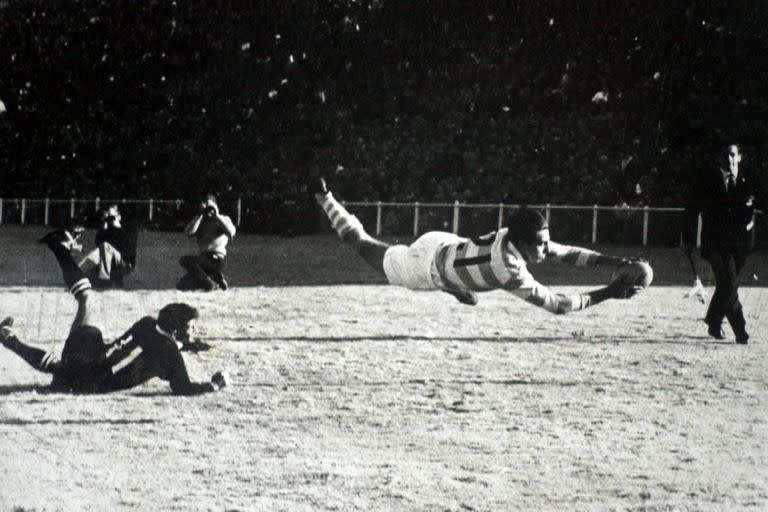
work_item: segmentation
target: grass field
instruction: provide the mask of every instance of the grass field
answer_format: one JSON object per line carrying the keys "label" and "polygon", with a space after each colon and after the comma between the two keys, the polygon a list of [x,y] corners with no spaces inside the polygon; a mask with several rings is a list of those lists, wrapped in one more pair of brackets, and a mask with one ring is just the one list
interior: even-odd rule
{"label": "grass field", "polygon": [[[9,351],[0,348],[0,510],[280,510],[483,511],[530,510],[702,511],[768,510],[768,349],[767,289],[768,256],[756,252],[746,270],[742,296],[753,341],[746,347],[709,339],[702,323],[704,306],[682,297],[690,277],[679,250],[599,247],[609,254],[642,254],[655,266],[657,283],[635,300],[610,302],[567,316],[552,316],[500,291],[482,294],[478,307],[464,307],[442,293],[417,293],[389,286],[331,236],[290,238],[238,237],[233,245],[228,274],[232,289],[222,293],[175,292],[173,284],[180,274],[175,260],[191,247],[180,235],[142,232],[139,265],[126,290],[98,293],[104,337],[115,337],[142,315],[153,314],[168,301],[184,300],[200,308],[202,335],[215,349],[185,356],[192,377],[202,380],[223,367],[231,373],[231,386],[219,393],[187,398],[170,396],[167,384],[158,380],[129,391],[96,397],[46,393],[47,377],[34,371]],[[14,315],[20,338],[58,351],[76,307],[63,288],[53,257],[33,242],[43,229],[2,226],[0,230],[0,314]],[[609,269],[582,271],[552,264],[533,273],[563,292],[588,289],[609,279]]]}

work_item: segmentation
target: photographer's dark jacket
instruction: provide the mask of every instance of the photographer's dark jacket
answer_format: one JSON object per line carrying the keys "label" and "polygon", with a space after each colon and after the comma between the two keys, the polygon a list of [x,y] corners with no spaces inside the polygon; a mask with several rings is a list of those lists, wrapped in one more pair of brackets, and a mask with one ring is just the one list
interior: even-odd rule
{"label": "photographer's dark jacket", "polygon": [[108,243],[118,251],[120,252],[122,259],[133,266],[136,262],[137,242],[137,230],[126,227],[115,227],[112,226],[98,231],[95,237],[95,244],[98,246],[105,242]]}

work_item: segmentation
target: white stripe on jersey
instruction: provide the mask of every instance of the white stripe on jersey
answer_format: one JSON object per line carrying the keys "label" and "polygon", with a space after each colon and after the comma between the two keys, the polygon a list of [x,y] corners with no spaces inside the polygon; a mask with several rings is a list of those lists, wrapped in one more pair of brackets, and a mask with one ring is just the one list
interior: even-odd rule
{"label": "white stripe on jersey", "polygon": [[112,367],[112,373],[114,374],[116,373],[130,364],[142,353],[142,349],[139,345],[135,349],[130,352],[127,356],[122,358],[119,362]]}
{"label": "white stripe on jersey", "polygon": [[[473,286],[479,288],[491,288],[490,284],[483,277],[480,270],[479,265],[473,264],[465,266],[464,268],[468,273],[473,282]],[[463,258],[474,258],[481,255],[480,247],[469,241],[467,243],[467,248]]]}

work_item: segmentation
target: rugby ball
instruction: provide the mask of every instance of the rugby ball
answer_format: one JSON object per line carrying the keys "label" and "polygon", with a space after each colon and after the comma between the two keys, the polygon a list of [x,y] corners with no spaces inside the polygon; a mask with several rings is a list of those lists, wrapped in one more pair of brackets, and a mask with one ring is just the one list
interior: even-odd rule
{"label": "rugby ball", "polygon": [[653,280],[653,271],[651,267],[648,263],[640,261],[632,261],[617,268],[612,277],[612,282],[618,282],[627,287],[639,286],[646,290]]}

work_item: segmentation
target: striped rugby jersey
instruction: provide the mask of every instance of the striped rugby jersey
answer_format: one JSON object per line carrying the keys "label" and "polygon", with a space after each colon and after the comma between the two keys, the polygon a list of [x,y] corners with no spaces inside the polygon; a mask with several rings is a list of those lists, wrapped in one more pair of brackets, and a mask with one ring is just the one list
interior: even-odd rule
{"label": "striped rugby jersey", "polygon": [[[437,285],[445,289],[453,289],[479,291],[488,291],[496,289],[503,289],[535,305],[553,313],[559,314],[582,309],[588,305],[587,297],[578,294],[569,296],[555,293],[536,281],[529,271],[523,257],[508,239],[508,229],[504,228],[498,231],[473,239],[459,239],[438,249],[435,258],[435,266],[442,282]],[[550,240],[548,259],[581,266],[595,265],[599,253],[587,249],[559,244]]]}

